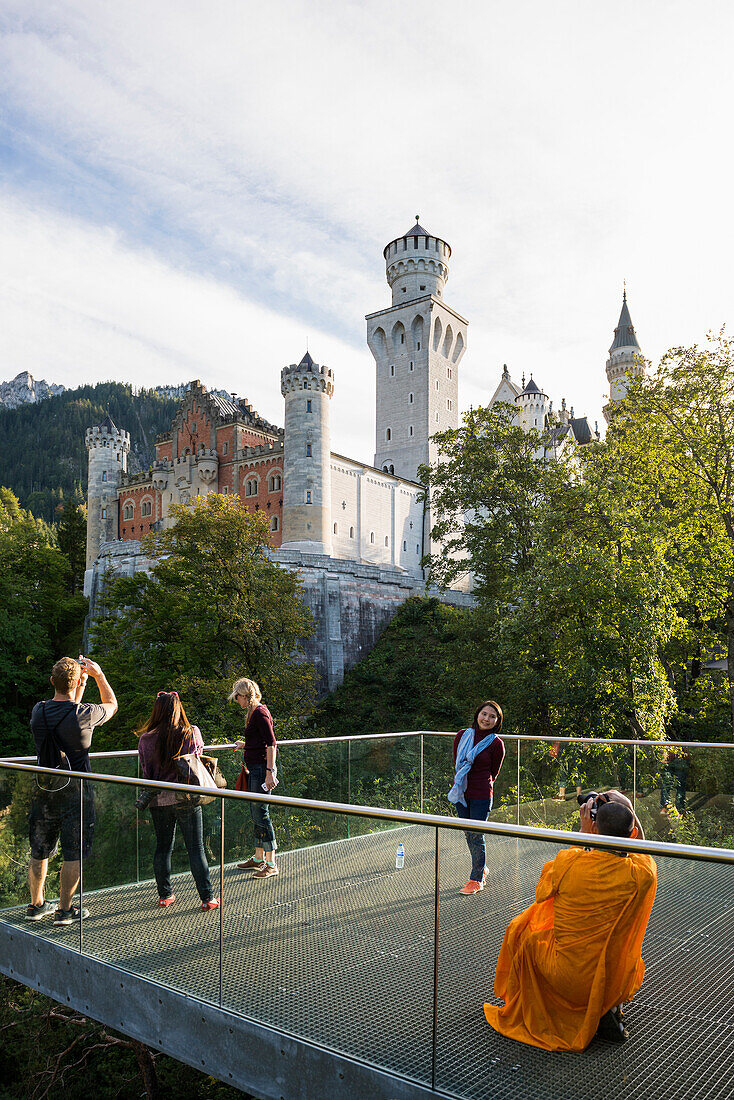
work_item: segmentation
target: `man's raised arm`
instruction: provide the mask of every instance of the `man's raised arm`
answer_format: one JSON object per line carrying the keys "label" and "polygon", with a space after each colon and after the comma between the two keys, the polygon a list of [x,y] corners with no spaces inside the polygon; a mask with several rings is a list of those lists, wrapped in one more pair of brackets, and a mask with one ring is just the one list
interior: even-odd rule
{"label": "man's raised arm", "polygon": [[116,712],[118,708],[116,697],[100,666],[95,662],[88,658],[82,657],[79,662],[82,668],[82,672],[86,673],[94,679],[97,685],[100,695],[101,704],[105,712],[105,721],[112,717]]}

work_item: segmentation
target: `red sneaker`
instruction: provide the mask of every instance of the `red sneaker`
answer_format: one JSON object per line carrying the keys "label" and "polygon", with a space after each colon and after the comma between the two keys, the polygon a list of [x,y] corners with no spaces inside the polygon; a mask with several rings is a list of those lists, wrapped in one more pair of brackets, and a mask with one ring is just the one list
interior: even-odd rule
{"label": "red sneaker", "polygon": [[220,908],[220,900],[217,898],[213,898],[206,902],[202,903],[201,907],[201,911],[208,911],[215,910]]}
{"label": "red sneaker", "polygon": [[470,880],[460,889],[459,893],[463,895],[470,895],[480,891],[484,888],[483,882],[478,882],[474,880]]}
{"label": "red sneaker", "polygon": [[160,898],[158,902],[158,907],[166,908],[172,905],[176,901],[175,895],[171,895],[165,898]]}

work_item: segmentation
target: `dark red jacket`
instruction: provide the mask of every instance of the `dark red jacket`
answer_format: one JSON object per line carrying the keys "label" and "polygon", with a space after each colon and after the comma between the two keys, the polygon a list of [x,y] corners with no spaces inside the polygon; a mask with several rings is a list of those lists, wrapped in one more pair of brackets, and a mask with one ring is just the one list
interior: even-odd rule
{"label": "dark red jacket", "polygon": [[[479,753],[475,759],[467,777],[467,785],[464,798],[489,799],[493,798],[493,784],[499,773],[505,756],[505,747],[503,742],[497,734],[491,744]],[[455,764],[458,747],[465,730],[460,730],[455,736],[453,744],[453,758]],[[484,731],[475,730],[473,745],[478,744],[487,735]]]}

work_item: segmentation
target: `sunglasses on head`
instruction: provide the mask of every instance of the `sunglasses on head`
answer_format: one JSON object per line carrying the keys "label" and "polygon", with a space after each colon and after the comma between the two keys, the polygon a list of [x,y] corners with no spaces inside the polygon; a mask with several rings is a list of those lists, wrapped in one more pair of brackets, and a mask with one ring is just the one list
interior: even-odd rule
{"label": "sunglasses on head", "polygon": [[168,692],[164,691],[158,691],[156,698],[157,700],[163,696],[170,695],[178,699],[179,697],[177,691]]}

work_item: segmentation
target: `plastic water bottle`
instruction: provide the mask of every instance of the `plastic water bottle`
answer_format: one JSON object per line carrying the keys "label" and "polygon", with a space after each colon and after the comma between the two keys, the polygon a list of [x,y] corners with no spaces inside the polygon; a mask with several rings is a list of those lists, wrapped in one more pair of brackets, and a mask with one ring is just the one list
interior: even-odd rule
{"label": "plastic water bottle", "polygon": [[396,869],[401,870],[404,866],[404,860],[405,854],[404,847],[402,843],[400,843],[397,848],[396,854],[395,865]]}

